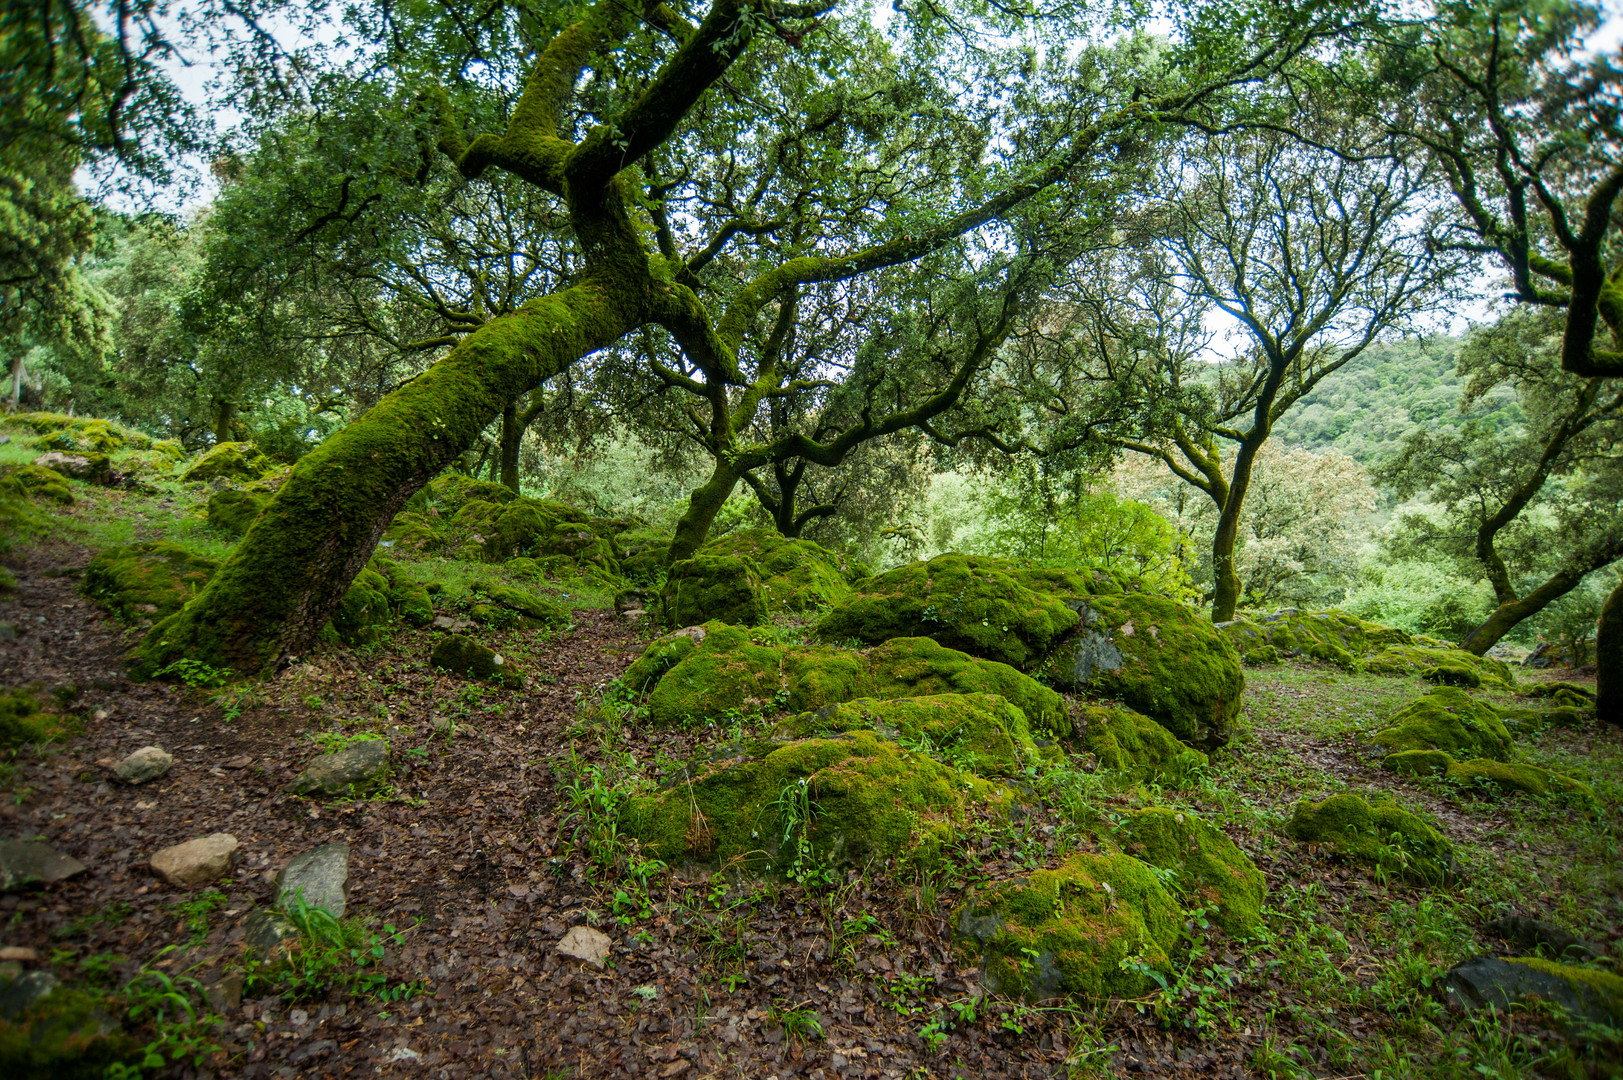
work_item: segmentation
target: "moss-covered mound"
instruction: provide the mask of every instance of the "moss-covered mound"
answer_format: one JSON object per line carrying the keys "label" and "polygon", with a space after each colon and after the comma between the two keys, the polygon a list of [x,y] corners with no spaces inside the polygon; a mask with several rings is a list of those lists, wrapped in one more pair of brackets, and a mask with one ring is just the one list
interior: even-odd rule
{"label": "moss-covered mound", "polygon": [[416,580],[398,563],[383,557],[375,556],[368,566],[384,576],[387,582],[391,605],[400,618],[410,625],[420,627],[428,625],[435,617],[431,598],[426,588]]}
{"label": "moss-covered mound", "polygon": [[1509,688],[1514,686],[1514,677],[1509,667],[1499,660],[1477,656],[1459,649],[1396,645],[1387,647],[1365,660],[1365,669],[1376,674],[1403,675],[1418,675],[1443,685],[1476,686],[1485,681],[1492,685]]}
{"label": "moss-covered mound", "polygon": [[270,500],[268,495],[246,490],[227,489],[214,493],[209,500],[207,510],[208,521],[211,526],[231,536],[243,536]]}
{"label": "moss-covered mound", "polygon": [[749,556],[700,553],[693,558],[675,563],[670,567],[662,594],[666,624],[679,627],[715,620],[740,626],[753,626],[765,621],[768,609],[760,569]]}
{"label": "moss-covered mound", "polygon": [[71,418],[63,414],[36,412],[20,414],[7,419],[30,428],[38,437],[31,442],[36,448],[68,452],[109,454],[125,448],[140,450],[152,449],[157,444],[145,434],[112,421],[96,418]]}
{"label": "moss-covered mound", "polygon": [[71,505],[75,500],[66,477],[59,472],[30,463],[17,466],[0,473],[0,490],[21,497],[42,498],[63,505]]}
{"label": "moss-covered mound", "polygon": [[437,642],[430,655],[431,667],[459,676],[514,687],[522,685],[522,677],[512,671],[505,658],[472,638],[456,634],[449,634]]}
{"label": "moss-covered mound", "polygon": [[1124,852],[1148,864],[1175,873],[1169,887],[1186,907],[1206,909],[1212,922],[1233,934],[1248,934],[1262,925],[1262,904],[1267,890],[1263,873],[1224,833],[1194,815],[1163,808],[1129,811],[1111,836]]}
{"label": "moss-covered mound", "polygon": [[792,717],[779,725],[779,733],[788,739],[871,730],[898,743],[921,751],[956,768],[983,776],[1017,775],[1046,757],[1033,740],[1025,714],[1000,696],[990,694],[943,694],[888,700],[867,698],[831,705]]}
{"label": "moss-covered mound", "polygon": [[1563,681],[1552,681],[1532,684],[1519,691],[1523,696],[1541,699],[1548,699],[1554,706],[1584,710],[1593,708],[1596,694],[1592,688],[1579,684]]}
{"label": "moss-covered mound", "polygon": [[896,637],[924,636],[964,652],[1027,670],[1034,668],[1066,632],[1077,626],[1078,616],[1057,595],[1035,592],[1012,576],[1005,560],[947,553],[926,562],[915,562],[858,582],[852,596],[817,623],[817,634],[824,640],[877,644]]}
{"label": "moss-covered mound", "polygon": [[182,473],[181,480],[185,482],[208,481],[221,478],[243,481],[257,480],[273,468],[273,463],[252,444],[245,442],[228,442],[218,444],[202,455]]}
{"label": "moss-covered mound", "polygon": [[29,690],[22,688],[0,689],[0,750],[53,741],[67,734],[69,727],[68,721],[43,706]]}
{"label": "moss-covered mound", "polygon": [[1168,972],[1180,932],[1181,912],[1151,867],[1124,854],[1081,854],[1056,868],[1036,871],[1028,878],[993,886],[960,909],[956,922],[958,947],[970,956],[980,956],[982,982],[995,992],[1040,1000],[1067,994],[1090,1000],[1137,997],[1158,985],[1148,971]]}
{"label": "moss-covered mound", "polygon": [[469,617],[479,623],[492,626],[515,626],[526,629],[554,629],[568,625],[570,610],[551,600],[530,592],[491,581],[483,581],[475,584],[473,591],[478,600],[469,609]]}
{"label": "moss-covered mound", "polygon": [[1073,714],[1073,722],[1086,748],[1096,756],[1102,768],[1127,775],[1139,782],[1157,781],[1171,785],[1181,784],[1209,764],[1206,755],[1185,745],[1160,724],[1132,710],[1114,706],[1084,705]]}
{"label": "moss-covered mound", "polygon": [[1452,877],[1452,847],[1439,831],[1417,816],[1382,798],[1373,804],[1354,794],[1341,794],[1316,803],[1305,800],[1298,803],[1286,832],[1302,841],[1327,845],[1348,858],[1377,866],[1389,874],[1424,884],[1446,884]]}
{"label": "moss-covered mound", "polygon": [[1417,749],[1400,751],[1386,756],[1383,760],[1382,767],[1387,770],[1401,775],[1428,776],[1446,773],[1456,760],[1445,751]]}
{"label": "moss-covered mound", "polygon": [[799,612],[815,610],[840,604],[854,594],[848,579],[850,571],[844,557],[808,540],[787,538],[772,530],[758,529],[736,532],[706,544],[699,551],[698,555],[746,558],[753,563],[759,579],[761,594],[768,614],[785,610]]}
{"label": "moss-covered mound", "polygon": [[[0,1075],[10,1080],[101,1080],[116,1063],[127,1062],[138,1049],[112,1014],[123,1009],[120,1000],[77,988],[58,985],[54,977],[42,971],[16,975],[0,974],[0,1001],[11,995],[13,979],[48,980],[49,990],[42,996],[37,993],[18,994],[19,999],[38,998],[32,1005],[20,1011],[0,1016]],[[137,1075],[140,1070],[125,1064],[130,1071],[121,1075]]]}
{"label": "moss-covered mound", "polygon": [[1393,752],[1404,750],[1442,750],[1456,757],[1484,757],[1508,762],[1514,749],[1511,736],[1497,712],[1484,703],[1476,701],[1463,691],[1453,687],[1439,687],[1399,710],[1374,737],[1375,743]]}
{"label": "moss-covered mound", "polygon": [[151,620],[155,622],[174,613],[201,590],[216,570],[217,563],[170,542],[150,542],[108,548],[93,558],[85,574],[84,587],[86,593],[104,604],[120,618],[127,621]]}
{"label": "moss-covered mound", "polygon": [[729,713],[790,710],[798,713],[863,697],[887,699],[949,693],[999,695],[1020,709],[1034,728],[1068,735],[1069,722],[1060,696],[1009,666],[971,657],[924,638],[896,639],[866,652],[825,647],[788,648],[756,642],[745,628],[714,622],[705,625],[702,640],[672,634],[655,642],[624,677],[633,688],[653,684],[648,698],[650,721],[660,725],[684,725],[723,720]]}
{"label": "moss-covered mound", "polygon": [[671,534],[650,529],[635,527],[618,534],[615,539],[623,552],[619,570],[624,578],[634,584],[648,586],[662,583],[665,573],[666,554],[672,539]]}
{"label": "moss-covered mound", "polygon": [[1051,594],[1068,601],[1082,600],[1088,597],[1149,592],[1141,579],[1122,570],[1105,567],[1059,566],[1039,566],[1010,562],[1005,564],[1006,572],[1016,581],[1035,592]]}
{"label": "moss-covered mound", "polygon": [[819,858],[834,864],[915,855],[928,858],[949,842],[971,806],[1006,806],[1010,797],[1002,789],[886,740],[873,731],[858,731],[832,737],[750,747],[737,758],[689,764],[687,777],[660,794],[629,799],[620,818],[621,834],[639,840],[648,852],[668,862],[691,859],[725,861],[741,856],[753,867],[789,870],[798,859]]}
{"label": "moss-covered mound", "polygon": [[1204,748],[1224,744],[1239,710],[1245,679],[1235,648],[1197,611],[1175,601],[1142,594],[1093,597],[1081,609],[1082,627],[1057,649],[1040,674],[1051,686],[1117,699],[1164,725],[1181,740]]}
{"label": "moss-covered mound", "polygon": [[1507,793],[1518,792],[1541,796],[1554,794],[1573,795],[1592,800],[1595,795],[1589,786],[1569,777],[1529,764],[1504,762],[1480,758],[1452,762],[1446,766],[1446,774],[1449,779],[1464,785]]}

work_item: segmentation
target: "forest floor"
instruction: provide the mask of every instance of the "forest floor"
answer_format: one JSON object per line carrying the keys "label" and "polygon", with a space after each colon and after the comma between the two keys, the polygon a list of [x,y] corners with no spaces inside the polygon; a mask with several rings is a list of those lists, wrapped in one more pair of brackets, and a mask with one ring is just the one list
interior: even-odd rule
{"label": "forest floor", "polygon": [[[229,994],[198,1024],[143,1027],[163,1052],[190,1051],[173,1074],[195,1076],[996,1078],[1054,1076],[1458,1077],[1607,1074],[1616,1032],[1573,1032],[1537,1010],[1490,1018],[1447,1014],[1434,993],[1435,978],[1457,960],[1506,948],[1480,935],[1482,923],[1509,910],[1549,920],[1623,958],[1623,737],[1592,724],[1523,737],[1522,757],[1592,784],[1598,807],[1520,797],[1488,801],[1465,789],[1384,774],[1367,737],[1428,684],[1289,662],[1249,671],[1238,738],[1188,790],[1112,786],[1073,754],[1067,795],[1016,819],[979,822],[937,872],[901,874],[874,867],[799,883],[645,864],[604,833],[616,792],[650,781],[716,733],[651,730],[595,704],[654,632],[607,609],[579,608],[567,630],[484,634],[529,676],[523,690],[469,684],[428,667],[435,631],[394,627],[374,646],[323,649],[270,680],[220,691],[128,680],[120,659],[140,632],[115,622],[79,590],[101,518],[128,522],[128,539],[166,532],[162,509],[86,501],[61,515],[64,529],[17,545],[3,560],[19,580],[0,612],[21,633],[0,643],[0,685],[58,691],[80,723],[65,742],[18,753],[0,773],[0,837],[42,837],[90,870],[42,890],[0,896],[0,942],[71,984],[118,989],[187,975],[208,986],[242,965],[248,913],[271,902],[275,873],[297,854],[333,840],[350,844],[349,949],[309,950],[300,966],[252,966],[239,1001]],[[1166,989],[1142,1000],[1034,1005],[989,999],[953,949],[949,915],[974,886],[1026,873],[1090,842],[1071,827],[1078,803],[1103,816],[1153,804],[1197,812],[1232,837],[1268,876],[1267,929],[1245,942],[1198,930]],[[1298,798],[1385,791],[1436,821],[1456,847],[1464,883],[1447,889],[1412,887],[1284,837],[1281,826]],[[395,773],[384,795],[336,803],[292,795],[288,784],[313,757],[364,734],[388,739]],[[190,892],[164,885],[147,866],[154,850],[217,831],[236,836],[244,856],[228,879]],[[106,764],[150,743],[170,750],[175,765],[159,782],[133,788],[110,781]],[[594,924],[613,940],[602,970],[558,954],[559,939],[579,924]],[[1582,670],[1517,675],[1584,681]]]}

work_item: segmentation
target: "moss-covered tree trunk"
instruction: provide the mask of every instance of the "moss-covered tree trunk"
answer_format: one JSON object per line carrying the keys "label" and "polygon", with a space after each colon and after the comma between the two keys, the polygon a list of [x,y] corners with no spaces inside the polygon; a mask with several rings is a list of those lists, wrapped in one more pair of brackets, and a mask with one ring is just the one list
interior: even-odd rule
{"label": "moss-covered tree trunk", "polygon": [[677,524],[667,556],[667,566],[691,558],[703,544],[717,515],[741,479],[740,473],[730,468],[724,460],[717,459],[710,479],[690,493],[689,506]]}
{"label": "moss-covered tree trunk", "polygon": [[509,402],[503,411],[502,418],[499,465],[500,469],[500,483],[516,493],[520,492],[519,453],[525,429],[519,424],[519,411],[516,402]]}
{"label": "moss-covered tree trunk", "polygon": [[234,555],[186,608],[155,626],[139,649],[137,672],[149,673],[182,657],[251,673],[306,653],[404,501],[460,454],[512,400],[575,361],[627,333],[642,317],[634,290],[617,290],[594,278],[577,286],[531,302],[513,315],[488,322],[417,379],[406,384],[299,461],[285,485],[245,536]]}
{"label": "moss-covered tree trunk", "polygon": [[1460,643],[1460,648],[1476,655],[1483,655],[1496,644],[1519,623],[1541,611],[1550,604],[1570,592],[1583,580],[1586,573],[1563,568],[1536,589],[1519,598],[1515,597],[1501,602],[1483,623],[1471,631]]}
{"label": "moss-covered tree trunk", "polygon": [[1610,593],[1597,624],[1596,651],[1597,716],[1602,722],[1623,726],[1623,582]]}

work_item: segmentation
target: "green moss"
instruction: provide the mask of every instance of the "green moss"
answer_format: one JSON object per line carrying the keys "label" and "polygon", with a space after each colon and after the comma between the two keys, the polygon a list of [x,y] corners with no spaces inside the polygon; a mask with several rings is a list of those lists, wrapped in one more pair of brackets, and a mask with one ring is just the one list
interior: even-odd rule
{"label": "green moss", "polygon": [[1537,698],[1547,698],[1560,705],[1584,708],[1593,706],[1595,694],[1592,689],[1583,685],[1564,681],[1551,681],[1540,683],[1534,683],[1519,691],[1523,696]]}
{"label": "green moss", "polygon": [[403,621],[410,625],[420,627],[428,625],[434,618],[433,604],[427,589],[410,575],[400,564],[382,557],[374,557],[370,565],[387,579],[390,603]]}
{"label": "green moss", "polygon": [[109,454],[124,448],[139,450],[150,449],[157,445],[149,436],[114,422],[98,418],[71,418],[63,414],[43,413],[26,413],[10,418],[12,422],[20,423],[42,437],[32,440],[37,447],[68,452],[86,452]]}
{"label": "green moss", "polygon": [[1383,799],[1371,804],[1358,796],[1344,793],[1316,803],[1305,800],[1298,803],[1286,831],[1301,841],[1323,844],[1356,861],[1372,864],[1394,875],[1424,884],[1444,884],[1452,879],[1452,848],[1442,834],[1422,819]]}
{"label": "green moss", "polygon": [[911,563],[857,583],[855,594],[817,623],[817,635],[828,641],[855,640],[874,645],[896,637],[924,636],[964,652],[1027,670],[1034,668],[1066,632],[1077,626],[1077,615],[1056,595],[1035,592],[1012,576],[1007,561],[948,553],[925,562]]}
{"label": "green moss", "polygon": [[211,526],[232,536],[241,536],[245,533],[269,501],[269,497],[259,493],[242,490],[227,489],[214,493],[209,499],[207,511],[208,521]]}
{"label": "green moss", "polygon": [[647,647],[643,653],[622,676],[622,683],[636,692],[645,691],[660,680],[673,667],[691,654],[708,633],[725,624],[711,623],[701,627],[685,628],[658,638]]}
{"label": "green moss", "polygon": [[921,751],[958,769],[984,776],[1017,775],[1046,757],[1034,742],[1024,713],[1004,699],[994,694],[942,694],[890,700],[864,698],[832,705],[787,719],[777,729],[784,737],[795,738],[873,729],[884,737]]}
{"label": "green moss", "polygon": [[1262,926],[1262,905],[1266,891],[1265,877],[1249,858],[1224,833],[1194,815],[1163,808],[1128,811],[1111,836],[1124,852],[1150,865],[1175,874],[1168,886],[1186,907],[1208,909],[1211,921],[1231,934],[1247,934]]}
{"label": "green moss", "polygon": [[1011,562],[1006,565],[1006,572],[1016,581],[1035,592],[1055,595],[1063,599],[1084,599],[1092,596],[1147,592],[1141,579],[1118,569],[1102,567],[1058,566],[1042,566]]}
{"label": "green moss", "polygon": [[861,696],[895,698],[916,695],[952,693],[964,694],[985,693],[999,695],[1021,710],[1033,730],[1062,738],[1072,734],[1071,722],[1062,696],[1011,666],[977,658],[944,646],[928,637],[894,639],[868,651],[864,658],[868,667],[867,689]]}
{"label": "green moss", "polygon": [[112,1014],[123,1010],[116,1000],[75,988],[58,986],[30,1009],[13,1020],[0,1019],[0,1074],[11,1080],[101,1080],[110,1066],[129,1057],[137,1049]]}
{"label": "green moss", "polygon": [[208,583],[219,565],[171,542],[150,542],[106,549],[93,558],[85,574],[84,585],[86,593],[100,601],[124,621],[159,620],[177,612]]}
{"label": "green moss", "polygon": [[746,558],[754,565],[760,584],[761,598],[768,614],[780,611],[808,611],[840,604],[854,592],[848,581],[848,571],[843,557],[810,541],[786,538],[772,530],[758,529],[735,532],[705,545],[696,555]]}
{"label": "green moss", "polygon": [[0,473],[0,490],[21,497],[42,498],[63,505],[71,505],[75,500],[66,477],[56,471],[29,463],[17,466]]}
{"label": "green moss", "polygon": [[1255,652],[1260,658],[1268,655],[1264,650],[1270,647],[1277,656],[1306,658],[1333,664],[1346,670],[1358,670],[1363,658],[1387,645],[1412,645],[1416,639],[1399,629],[1365,621],[1345,612],[1334,610],[1310,612],[1288,609],[1252,619],[1240,618],[1220,625],[1220,629],[1244,656]]}
{"label": "green moss", "polygon": [[1165,728],[1147,717],[1126,708],[1098,705],[1084,705],[1078,709],[1075,718],[1084,746],[1098,758],[1102,768],[1124,773],[1141,782],[1156,781],[1176,786],[1185,782],[1208,765],[1207,755],[1184,745]]}
{"label": "green moss", "polygon": [[995,992],[1040,1000],[1066,993],[1088,1000],[1138,997],[1158,985],[1148,971],[1169,972],[1182,921],[1178,906],[1150,867],[1126,855],[1076,855],[1057,868],[1034,871],[1029,879],[993,886],[959,911],[957,945],[968,954],[980,954],[982,981]]}
{"label": "green moss", "polygon": [[68,734],[71,725],[64,718],[46,710],[27,688],[0,689],[0,748],[8,749],[58,740]]}
{"label": "green moss", "polygon": [[462,635],[448,634],[437,643],[431,653],[430,662],[432,667],[460,676],[512,686],[520,685],[523,679],[511,671],[504,658],[473,639]]}
{"label": "green moss", "polygon": [[1499,660],[1479,656],[1458,649],[1427,647],[1419,645],[1395,645],[1386,647],[1365,661],[1365,669],[1372,673],[1394,675],[1417,675],[1448,685],[1478,685],[1484,682],[1507,689],[1514,687],[1514,677],[1509,667]]}
{"label": "green moss", "polygon": [[227,442],[218,444],[199,457],[181,476],[182,482],[201,482],[222,478],[249,481],[258,479],[273,467],[273,463],[252,444],[245,442]]}
{"label": "green moss", "polygon": [[1593,801],[1594,793],[1587,785],[1573,779],[1536,766],[1520,763],[1509,763],[1480,758],[1453,762],[1445,768],[1449,779],[1461,784],[1507,792],[1521,792],[1538,796],[1553,794],[1574,795]]}
{"label": "green moss", "polygon": [[1593,968],[1560,963],[1537,957],[1506,957],[1507,962],[1522,964],[1566,981],[1582,999],[1593,1001],[1612,1017],[1617,1024],[1623,1025],[1623,976]]}
{"label": "green moss", "polygon": [[647,529],[634,529],[620,533],[616,538],[623,552],[620,568],[621,574],[631,583],[644,586],[662,584],[665,573],[666,554],[672,539],[671,534]]}
{"label": "green moss", "polygon": [[[834,737],[760,746],[741,758],[689,764],[688,777],[661,794],[628,799],[621,818],[621,834],[640,840],[648,852],[670,863],[689,859],[726,862],[739,856],[753,868],[785,869],[797,850],[797,830],[802,830],[813,856],[835,865],[908,856],[928,860],[952,839],[971,805],[1005,806],[1010,797],[999,788],[863,730]],[[797,804],[811,806],[808,825]]]}
{"label": "green moss", "polygon": [[389,582],[385,576],[368,567],[359,572],[331,617],[331,626],[338,639],[349,645],[366,644],[377,640],[379,628],[390,621],[392,614]]}
{"label": "green moss", "polygon": [[1159,722],[1184,742],[1207,748],[1225,743],[1238,713],[1245,680],[1238,653],[1209,620],[1194,609],[1171,600],[1140,594],[1094,597],[1081,609],[1082,627],[1057,649],[1040,674],[1052,686],[1118,700]]}
{"label": "green moss", "polygon": [[1463,691],[1450,687],[1440,687],[1399,710],[1373,739],[1377,744],[1393,752],[1404,750],[1443,750],[1456,757],[1479,756],[1501,761],[1509,761],[1513,748],[1512,739],[1502,720],[1490,706],[1476,701]]}
{"label": "green moss", "polygon": [[559,628],[568,624],[570,616],[568,609],[550,600],[530,592],[491,581],[481,581],[475,585],[476,593],[484,597],[486,604],[480,606],[491,608],[496,614],[475,621],[504,625],[516,625],[525,629]]}
{"label": "green moss", "polygon": [[1425,776],[1446,773],[1456,760],[1443,750],[1406,750],[1387,755],[1383,760],[1382,767],[1388,771],[1404,775]]}
{"label": "green moss", "polygon": [[1262,666],[1279,662],[1280,656],[1276,648],[1271,645],[1262,645],[1241,653],[1242,663],[1247,666]]}
{"label": "green moss", "polygon": [[747,556],[706,554],[702,552],[691,558],[671,565],[662,593],[665,617],[668,626],[683,627],[715,620],[741,626],[752,626],[763,622],[767,615],[767,602],[758,565]]}
{"label": "green moss", "polygon": [[431,509],[424,511],[404,511],[397,516],[383,534],[384,541],[390,546],[404,552],[429,553],[441,550],[447,544],[447,533],[441,521],[439,512]]}

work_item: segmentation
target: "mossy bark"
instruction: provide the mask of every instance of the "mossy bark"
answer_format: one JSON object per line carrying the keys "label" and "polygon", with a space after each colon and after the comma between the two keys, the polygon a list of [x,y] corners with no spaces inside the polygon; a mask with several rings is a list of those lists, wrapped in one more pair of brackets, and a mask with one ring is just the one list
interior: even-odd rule
{"label": "mossy bark", "polygon": [[691,493],[688,508],[677,524],[666,558],[667,567],[684,560],[691,559],[703,544],[716,517],[740,480],[740,473],[729,467],[725,461],[717,459],[711,477]]}
{"label": "mossy bark", "polygon": [[1610,593],[1604,606],[1597,626],[1596,649],[1596,710],[1598,719],[1604,723],[1623,725],[1623,582]]}

